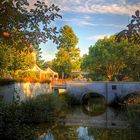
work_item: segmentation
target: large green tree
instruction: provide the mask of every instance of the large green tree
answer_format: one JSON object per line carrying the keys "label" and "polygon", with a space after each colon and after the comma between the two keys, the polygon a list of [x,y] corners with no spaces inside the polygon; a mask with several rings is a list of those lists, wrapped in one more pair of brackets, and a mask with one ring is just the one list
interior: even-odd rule
{"label": "large green tree", "polygon": [[100,40],[97,41],[95,45],[91,46],[89,49],[89,53],[83,57],[82,66],[83,69],[90,72],[93,76],[93,79],[96,80],[107,80],[111,81],[116,79],[118,80],[122,80],[127,78],[127,80],[140,80],[140,66],[139,68],[140,62],[140,55],[139,57],[140,49],[140,45],[133,42],[131,42],[127,39],[123,39],[119,42],[116,42],[115,36],[112,36],[108,38],[106,36],[104,39]]}
{"label": "large green tree", "polygon": [[129,45],[126,47],[124,47],[125,51],[124,58],[125,63],[127,67],[126,66],[122,73],[124,74],[122,75],[124,75],[130,79],[135,81],[139,81],[140,79],[140,54],[139,56],[140,52],[140,45],[138,44],[136,44],[132,42],[130,43],[129,41]]}
{"label": "large green tree", "polygon": [[104,77],[109,80],[113,80],[113,78],[121,74],[121,72],[126,66],[125,64],[124,57],[123,57],[125,53],[124,50],[125,44],[126,46],[126,42],[125,40],[119,43],[116,42],[114,36],[112,36],[109,38],[105,37],[104,39],[100,40],[97,41],[95,45],[90,47],[89,50],[89,54],[84,56],[83,63],[83,67],[88,68],[89,72],[91,72],[95,77],[93,78],[98,79],[98,77]]}
{"label": "large green tree", "polygon": [[73,71],[80,70],[80,49],[76,47],[77,43],[78,43],[78,39],[73,30],[70,26],[66,25],[61,29],[61,44],[62,45],[58,46],[58,54],[57,52],[56,57],[53,61],[53,66],[56,71],[58,71],[60,76],[61,76],[64,71],[66,77],[69,77],[71,72]]}

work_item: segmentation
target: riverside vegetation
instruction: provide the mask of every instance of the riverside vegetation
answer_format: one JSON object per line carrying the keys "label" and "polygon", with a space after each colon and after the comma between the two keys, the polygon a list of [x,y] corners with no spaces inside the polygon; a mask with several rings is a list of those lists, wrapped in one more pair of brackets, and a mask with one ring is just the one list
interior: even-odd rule
{"label": "riverside vegetation", "polygon": [[28,139],[35,139],[35,135],[34,133],[36,129],[31,129],[32,126],[39,123],[43,123],[47,122],[52,123],[54,123],[58,120],[55,118],[63,117],[65,114],[67,110],[66,110],[68,107],[68,102],[69,102],[66,94],[62,95],[50,94],[48,95],[39,95],[39,96],[35,98],[29,99],[26,101],[19,104],[15,102],[16,103],[8,104],[0,103],[0,108],[1,124],[0,139],[13,139],[17,140]]}

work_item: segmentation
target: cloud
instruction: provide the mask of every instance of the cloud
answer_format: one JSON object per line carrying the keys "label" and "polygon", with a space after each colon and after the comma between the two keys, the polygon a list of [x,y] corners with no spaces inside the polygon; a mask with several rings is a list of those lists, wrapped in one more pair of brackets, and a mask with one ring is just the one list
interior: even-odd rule
{"label": "cloud", "polygon": [[[43,1],[48,5],[55,4],[59,6],[60,7],[62,12],[66,12],[71,13],[71,12],[76,13],[92,14],[97,13],[107,13],[120,15],[124,14],[131,15],[135,12],[134,11],[138,10],[140,6],[140,1],[138,0],[132,1],[134,0],[116,0],[118,1],[112,0],[41,0]],[[30,6],[33,7],[33,3],[34,3],[38,0],[30,0]]]}
{"label": "cloud", "polygon": [[86,21],[82,21],[78,24],[84,26],[94,26],[96,25],[91,22]]}
{"label": "cloud", "polygon": [[70,22],[75,24],[79,26],[88,26],[88,27],[92,26],[92,27],[96,26],[97,28],[97,26],[102,27],[110,27],[117,28],[121,29],[126,27],[126,25],[122,25],[110,24],[94,24],[94,22],[89,21],[89,19],[86,20],[84,16],[83,18],[67,18],[61,19],[65,22]]}
{"label": "cloud", "polygon": [[[135,11],[139,9],[140,5],[140,1],[138,1],[132,4],[133,0],[129,1],[129,2],[126,0],[116,0],[118,1],[110,0],[85,0],[66,0],[51,0],[51,3],[53,3],[53,2],[60,7],[63,12],[84,13],[86,14],[91,13],[106,13],[122,15],[123,14],[131,15]],[[50,3],[50,0],[44,0],[47,2],[45,3]]]}
{"label": "cloud", "polygon": [[97,41],[99,39],[103,39],[105,36],[110,37],[112,35],[108,34],[109,35],[105,34],[101,34],[103,35],[95,35],[88,37],[88,40],[93,41]]}

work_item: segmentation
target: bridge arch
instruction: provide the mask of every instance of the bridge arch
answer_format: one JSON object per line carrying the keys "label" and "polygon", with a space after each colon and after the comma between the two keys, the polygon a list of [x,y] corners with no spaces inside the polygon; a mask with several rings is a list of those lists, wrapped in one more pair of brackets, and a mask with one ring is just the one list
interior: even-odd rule
{"label": "bridge arch", "polygon": [[91,98],[100,97],[106,101],[106,97],[99,93],[95,92],[86,92],[82,94],[80,101],[81,104],[88,104],[88,102]]}

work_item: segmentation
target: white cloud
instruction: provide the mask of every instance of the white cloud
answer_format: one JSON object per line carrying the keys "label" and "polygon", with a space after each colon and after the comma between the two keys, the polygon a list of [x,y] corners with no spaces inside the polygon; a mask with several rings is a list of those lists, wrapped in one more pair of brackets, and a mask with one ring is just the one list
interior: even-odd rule
{"label": "white cloud", "polygon": [[112,35],[107,34],[109,35],[105,34],[101,34],[103,35],[95,35],[88,37],[88,40],[93,41],[97,41],[99,39],[103,39],[105,36],[110,37]]}
{"label": "white cloud", "polygon": [[78,25],[87,26],[93,26],[96,25],[91,22],[86,21],[82,21],[78,23],[80,24]]}
{"label": "white cloud", "polygon": [[86,19],[91,19],[91,17],[87,15],[82,18]]}
{"label": "white cloud", "polygon": [[67,18],[61,19],[65,22],[69,22],[74,23],[79,26],[89,26],[87,27],[92,26],[108,27],[119,28],[119,29],[123,28],[122,29],[126,27],[126,25],[122,25],[110,24],[94,24],[94,22],[88,21],[83,17],[83,19],[81,18]]}
{"label": "white cloud", "polygon": [[135,12],[134,11],[138,10],[140,6],[140,2],[138,2],[133,4],[128,3],[127,0],[116,0],[118,1],[110,0],[79,0],[45,0],[47,4],[48,3],[53,3],[53,2],[59,6],[63,12],[67,12],[82,13],[86,13],[84,14],[91,13],[102,13],[119,14],[126,14],[130,15]]}
{"label": "white cloud", "polygon": [[[133,0],[132,1],[131,3],[128,3],[128,0],[116,0],[118,1],[110,0],[41,0],[44,1],[47,5],[51,5],[53,3],[57,5],[61,8],[61,11],[65,12],[82,13],[86,14],[91,13],[103,13],[118,14],[120,15],[125,14],[132,15],[134,12],[135,11],[139,9],[140,5],[140,1],[133,4],[132,5]],[[30,7],[33,7],[33,3],[34,3],[38,0],[30,0]]]}

